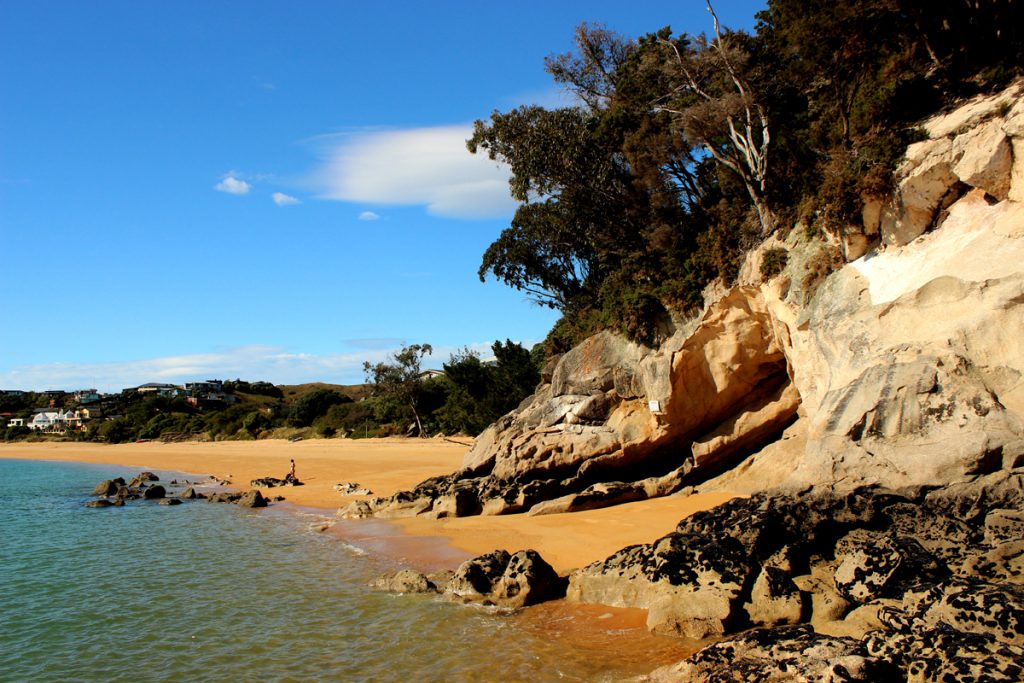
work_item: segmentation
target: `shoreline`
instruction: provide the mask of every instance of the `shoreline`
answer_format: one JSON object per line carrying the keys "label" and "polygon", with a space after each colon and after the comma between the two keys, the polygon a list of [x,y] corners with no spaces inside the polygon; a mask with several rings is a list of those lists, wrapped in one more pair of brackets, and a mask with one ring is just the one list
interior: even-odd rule
{"label": "shoreline", "polygon": [[[284,514],[320,514],[325,518],[322,532],[393,566],[427,573],[456,568],[461,562],[501,546],[512,552],[531,546],[561,573],[607,556],[626,545],[647,542],[674,529],[687,505],[678,505],[682,500],[659,499],[592,511],[535,517],[516,515],[449,519],[407,518],[379,519],[341,519],[331,513],[357,496],[342,496],[330,487],[329,505],[303,504],[293,495],[307,486],[262,489],[270,495],[285,495],[285,501],[271,504]],[[629,658],[641,658],[653,668],[688,657],[709,642],[650,633],[646,625],[647,610],[553,600],[505,616],[521,628],[548,639],[568,639],[581,645],[598,642],[630,652]],[[234,467],[235,478],[229,487],[218,486],[201,467],[190,466],[181,459],[204,455],[203,462],[224,476],[228,472],[208,449],[225,443],[164,444],[156,443],[115,445],[64,443],[0,444],[0,459],[83,463],[153,470],[159,474],[207,481],[216,488],[248,489],[238,475],[251,470]],[[389,464],[391,451],[402,451],[407,458],[429,460],[438,456],[442,464],[452,459],[452,453],[432,453],[432,441],[381,439],[350,442],[344,446],[374,446],[359,453],[386,453],[375,465]],[[276,462],[282,456],[295,457],[301,481],[304,460],[292,455],[297,444],[279,442],[226,442],[235,448],[213,450],[213,454],[227,455],[232,466],[239,464],[235,450],[263,443],[247,468],[266,466],[268,457]],[[390,473],[397,481],[412,475],[417,469],[408,467]],[[462,446],[455,448],[458,464],[448,470],[433,472],[427,476],[446,473],[460,466]],[[638,528],[662,518],[657,532]],[[352,449],[335,447],[335,459],[344,460],[342,452]],[[613,516],[628,517],[617,531]],[[313,500],[324,500],[322,493],[314,491]],[[372,480],[382,481],[388,477],[378,474]],[[196,446],[182,454],[181,446]],[[573,527],[588,533],[571,534]],[[402,485],[411,488],[422,479]]]}
{"label": "shoreline", "polygon": [[[186,475],[230,480],[232,489],[247,490],[250,479],[284,475],[293,457],[303,486],[261,489],[266,496],[283,495],[286,505],[325,511],[338,509],[365,496],[341,495],[333,484],[353,482],[370,489],[373,496],[386,496],[413,487],[425,479],[460,469],[467,446],[437,439],[325,439],[291,443],[283,440],[167,443],[154,442],[112,445],[74,442],[0,443],[0,459],[72,461],[178,472]],[[560,574],[602,559],[627,546],[651,542],[674,530],[680,520],[696,512],[709,509],[739,495],[729,492],[704,492],[684,497],[670,496],[588,511],[535,516],[524,514],[435,519],[414,517],[361,520],[335,519],[329,531],[338,537],[364,543],[373,550],[421,571],[454,568],[463,560],[501,548],[513,552],[529,548],[538,551]]]}

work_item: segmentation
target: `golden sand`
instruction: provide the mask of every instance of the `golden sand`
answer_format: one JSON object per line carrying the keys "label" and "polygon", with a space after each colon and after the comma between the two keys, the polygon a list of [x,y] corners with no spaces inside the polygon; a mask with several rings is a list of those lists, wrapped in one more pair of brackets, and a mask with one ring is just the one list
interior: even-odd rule
{"label": "golden sand", "polygon": [[[305,485],[264,490],[265,494],[284,495],[288,503],[333,510],[361,497],[343,496],[333,488],[336,483],[355,482],[381,497],[412,487],[425,479],[458,470],[468,446],[440,439],[392,439],[280,441],[153,443],[113,445],[82,443],[28,443],[0,444],[0,458],[76,461],[171,471],[231,479],[235,488],[248,490],[250,480],[266,476],[285,477],[291,459],[296,460],[297,476]],[[448,519],[404,518],[385,525],[376,520],[341,520],[334,532],[363,540],[393,555],[397,553],[412,566],[425,569],[456,565],[460,559],[502,548],[512,552],[528,548],[536,550],[561,573],[600,560],[626,546],[653,541],[673,530],[681,518],[736,497],[728,491],[685,496],[673,496],[584,512],[538,516],[518,515]]]}

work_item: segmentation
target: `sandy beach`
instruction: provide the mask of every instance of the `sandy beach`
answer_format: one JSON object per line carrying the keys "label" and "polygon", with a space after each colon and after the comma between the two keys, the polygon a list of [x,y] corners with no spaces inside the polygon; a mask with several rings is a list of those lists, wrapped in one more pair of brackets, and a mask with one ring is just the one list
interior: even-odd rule
{"label": "sandy beach", "polygon": [[[355,482],[382,496],[412,487],[427,478],[458,470],[468,446],[440,439],[394,439],[281,441],[150,443],[112,445],[85,443],[32,443],[0,444],[0,458],[74,461],[172,471],[231,479],[235,488],[246,490],[251,479],[267,476],[284,477],[293,458],[303,487],[274,488],[271,493],[284,495],[289,504],[334,510],[360,497],[340,495],[333,487],[336,483]],[[735,496],[730,492],[717,492],[681,497],[674,496],[585,512],[539,516],[515,515],[434,520],[423,518],[387,520],[340,520],[333,532],[358,539],[421,569],[452,567],[460,560],[502,547],[511,552],[526,548],[535,549],[561,573],[603,558],[628,545],[650,542],[674,529],[680,519],[699,510],[708,509]]]}

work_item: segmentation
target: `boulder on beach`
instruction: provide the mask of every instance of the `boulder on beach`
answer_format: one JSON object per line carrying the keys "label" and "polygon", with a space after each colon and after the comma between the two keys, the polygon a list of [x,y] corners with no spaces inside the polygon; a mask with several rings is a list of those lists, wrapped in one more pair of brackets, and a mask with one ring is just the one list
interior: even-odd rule
{"label": "boulder on beach", "polygon": [[512,554],[502,550],[497,550],[466,561],[457,569],[444,590],[445,594],[465,600],[512,608],[518,608],[564,597],[566,581],[534,550],[522,550]]}
{"label": "boulder on beach", "polygon": [[236,503],[241,507],[254,508],[258,508],[267,507],[268,503],[266,498],[264,498],[259,490],[253,489],[244,493],[237,499]]}

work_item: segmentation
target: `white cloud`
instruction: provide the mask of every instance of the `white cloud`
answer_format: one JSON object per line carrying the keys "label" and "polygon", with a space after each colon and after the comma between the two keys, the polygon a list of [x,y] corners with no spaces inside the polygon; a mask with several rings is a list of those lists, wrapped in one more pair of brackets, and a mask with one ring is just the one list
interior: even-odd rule
{"label": "white cloud", "polygon": [[274,202],[277,206],[285,206],[299,204],[301,201],[294,197],[281,192],[275,192],[271,195]]}
{"label": "white cloud", "polygon": [[215,189],[221,192],[238,195],[244,195],[249,193],[251,189],[251,185],[246,181],[238,179],[232,175],[227,175],[222,181],[215,185]]}
{"label": "white cloud", "polygon": [[[176,383],[213,378],[263,380],[279,384],[293,384],[317,381],[345,384],[361,383],[364,379],[363,361],[374,363],[385,360],[403,344],[393,339],[349,340],[344,344],[352,351],[326,355],[298,353],[276,346],[253,345],[218,351],[135,360],[97,363],[52,363],[18,366],[0,371],[0,386],[28,390],[61,389],[72,390],[91,386],[108,393],[154,381]],[[438,346],[424,361],[424,367],[438,368],[463,346]],[[486,358],[490,355],[490,343],[477,343],[468,345]]]}
{"label": "white cloud", "polygon": [[424,205],[432,215],[457,218],[488,218],[511,215],[516,205],[508,193],[509,168],[489,160],[485,154],[471,154],[466,148],[466,141],[472,134],[471,125],[368,132],[330,136],[325,163],[314,173],[314,183],[319,187],[322,198],[388,205]]}
{"label": "white cloud", "polygon": [[364,211],[358,215],[358,219],[362,221],[372,221],[379,220],[380,216],[376,213],[372,211]]}

